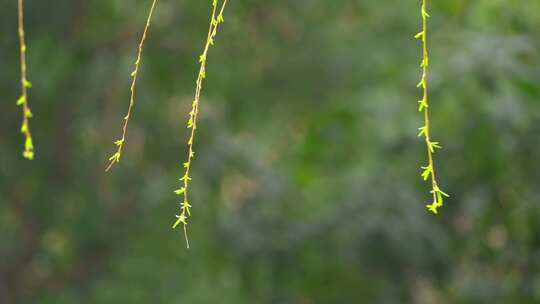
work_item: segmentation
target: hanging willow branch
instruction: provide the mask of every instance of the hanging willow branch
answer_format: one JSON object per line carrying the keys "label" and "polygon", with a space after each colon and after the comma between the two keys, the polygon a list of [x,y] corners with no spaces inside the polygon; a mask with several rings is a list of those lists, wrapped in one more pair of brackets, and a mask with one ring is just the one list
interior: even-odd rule
{"label": "hanging willow branch", "polygon": [[188,141],[188,153],[186,162],[183,163],[184,173],[180,179],[181,185],[179,189],[175,190],[175,193],[183,198],[180,204],[180,211],[175,222],[172,227],[176,228],[179,224],[183,224],[185,238],[187,247],[189,248],[189,243],[187,233],[187,220],[189,216],[191,216],[189,200],[188,199],[188,184],[192,177],[189,176],[193,158],[195,154],[193,149],[193,145],[195,136],[195,131],[197,127],[197,121],[199,110],[199,104],[203,81],[206,77],[206,68],[207,56],[210,46],[214,44],[214,39],[217,33],[219,24],[224,23],[223,13],[228,0],[224,0],[219,13],[217,12],[218,0],[213,0],[212,9],[212,14],[206,43],[203,52],[199,57],[200,67],[196,83],[195,96],[192,103],[192,107],[187,124],[187,126],[191,131]]}
{"label": "hanging willow branch", "polygon": [[419,105],[419,112],[423,112],[424,116],[424,125],[418,129],[420,130],[418,137],[424,137],[427,149],[428,163],[426,166],[422,167],[423,171],[421,175],[426,182],[429,178],[431,181],[432,189],[430,192],[432,195],[432,202],[426,206],[430,211],[436,214],[438,213],[438,208],[443,207],[443,197],[449,197],[449,195],[442,191],[439,187],[436,179],[435,168],[433,159],[433,155],[436,149],[443,148],[438,144],[440,142],[432,141],[430,135],[430,129],[428,93],[428,78],[427,74],[429,62],[427,39],[427,20],[430,16],[427,12],[427,0],[422,0],[421,8],[422,24],[422,30],[414,37],[421,40],[423,53],[421,65],[422,71],[422,77],[417,86],[423,90],[423,95],[422,99],[418,101]]}
{"label": "hanging willow branch", "polygon": [[15,104],[22,107],[22,114],[23,118],[20,131],[24,136],[25,140],[24,145],[23,157],[29,160],[33,160],[34,156],[34,147],[29,125],[29,120],[32,116],[28,101],[28,90],[33,86],[27,78],[27,74],[26,53],[27,49],[25,40],[24,21],[24,4],[23,0],[18,0],[18,29],[20,56],[20,71],[21,95]]}
{"label": "hanging willow branch", "polygon": [[138,47],[137,58],[134,64],[134,69],[131,74],[132,80],[131,84],[130,91],[131,92],[129,105],[127,113],[124,118],[124,122],[122,130],[122,137],[113,143],[117,146],[117,150],[109,159],[109,164],[105,171],[108,171],[112,168],[114,164],[118,163],[120,160],[126,139],[129,121],[132,114],[135,100],[135,92],[138,74],[141,62],[144,45],[148,32],[150,28],[153,14],[158,1],[157,0],[153,0],[147,19],[145,27]]}

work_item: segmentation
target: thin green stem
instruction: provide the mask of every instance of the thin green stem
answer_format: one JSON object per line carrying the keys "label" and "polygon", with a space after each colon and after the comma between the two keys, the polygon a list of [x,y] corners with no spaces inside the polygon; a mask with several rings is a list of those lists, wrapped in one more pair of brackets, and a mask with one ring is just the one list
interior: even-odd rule
{"label": "thin green stem", "polygon": [[27,74],[26,53],[27,49],[25,40],[24,21],[24,0],[18,0],[18,31],[20,55],[20,71],[21,95],[17,101],[17,105],[22,107],[22,121],[21,132],[25,138],[23,157],[32,161],[34,157],[34,147],[31,133],[29,125],[29,120],[32,116],[28,101],[28,90],[33,86],[27,78]]}
{"label": "thin green stem", "polygon": [[126,115],[124,118],[124,122],[122,130],[122,137],[114,142],[117,147],[116,151],[109,159],[109,164],[105,171],[109,171],[115,164],[119,162],[122,155],[122,153],[126,140],[129,122],[132,114],[135,101],[135,97],[136,85],[144,47],[148,32],[150,28],[152,19],[158,0],[153,0],[147,19],[146,24],[139,43],[138,48],[137,56],[136,60],[134,64],[134,69],[131,74],[132,80],[130,88],[130,100],[128,110]]}
{"label": "thin green stem", "polygon": [[422,71],[422,78],[417,87],[421,87],[423,92],[423,96],[419,103],[419,111],[424,113],[424,126],[418,129],[420,130],[419,136],[424,136],[426,145],[428,162],[427,166],[422,167],[423,171],[422,176],[424,180],[430,179],[432,188],[430,192],[432,195],[432,202],[426,206],[430,211],[436,214],[438,213],[438,208],[443,207],[443,196],[449,197],[439,188],[436,177],[434,161],[434,157],[435,149],[440,149],[441,147],[438,142],[431,140],[430,117],[428,90],[428,68],[429,64],[427,19],[431,16],[427,13],[427,0],[422,0],[421,8],[422,24],[422,31],[414,37],[422,40],[422,61],[421,65]]}
{"label": "thin green stem", "polygon": [[186,162],[183,163],[184,173],[180,179],[181,185],[179,189],[175,191],[176,194],[183,197],[183,198],[180,204],[180,211],[175,222],[172,227],[176,228],[179,224],[183,224],[184,233],[187,247],[189,248],[189,243],[187,231],[188,218],[191,216],[190,207],[188,196],[189,181],[191,180],[190,173],[192,165],[192,161],[195,155],[193,147],[197,125],[197,121],[199,112],[199,105],[203,82],[206,77],[206,67],[207,57],[210,46],[214,44],[214,40],[218,29],[219,24],[224,23],[223,13],[228,0],[223,1],[221,8],[217,14],[218,0],[213,0],[211,20],[204,49],[199,58],[200,66],[196,83],[195,96],[193,102],[187,125],[188,128],[191,129],[190,136],[188,140],[188,153]]}

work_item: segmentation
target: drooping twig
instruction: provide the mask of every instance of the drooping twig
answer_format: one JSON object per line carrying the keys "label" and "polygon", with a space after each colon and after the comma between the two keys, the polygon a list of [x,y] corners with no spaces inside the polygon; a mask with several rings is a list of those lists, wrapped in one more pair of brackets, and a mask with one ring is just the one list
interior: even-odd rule
{"label": "drooping twig", "polygon": [[122,130],[122,137],[114,142],[117,147],[116,151],[109,159],[109,164],[105,171],[109,171],[113,166],[115,164],[119,162],[122,155],[123,148],[126,141],[127,134],[129,121],[132,114],[135,101],[135,93],[138,74],[142,58],[142,53],[144,48],[144,44],[147,37],[148,32],[150,28],[152,19],[158,0],[153,0],[147,19],[145,27],[141,38],[139,44],[138,48],[137,57],[134,65],[134,69],[131,74],[132,80],[130,90],[130,100],[128,110],[126,115],[124,118],[124,122]]}
{"label": "drooping twig", "polygon": [[430,131],[430,118],[428,94],[428,75],[429,57],[427,41],[427,21],[430,16],[427,11],[427,0],[422,0],[421,8],[422,26],[422,31],[417,34],[415,38],[420,39],[422,43],[422,63],[421,61],[422,75],[417,87],[422,88],[423,94],[422,99],[418,101],[419,105],[419,112],[423,112],[424,116],[424,125],[418,129],[420,130],[418,137],[424,137],[427,149],[428,163],[426,166],[422,167],[423,171],[421,175],[424,180],[430,179],[432,188],[430,192],[432,195],[432,202],[426,206],[430,211],[436,214],[438,213],[438,208],[443,207],[443,197],[449,197],[449,195],[444,192],[439,188],[436,177],[433,154],[434,154],[436,149],[443,148],[438,144],[440,142],[432,141]]}
{"label": "drooping twig", "polygon": [[191,216],[189,200],[188,199],[188,188],[191,177],[189,176],[193,158],[195,154],[194,151],[193,146],[197,125],[197,121],[199,110],[199,105],[203,81],[206,77],[206,64],[209,47],[214,44],[214,40],[218,29],[219,24],[224,23],[223,13],[228,0],[223,1],[221,8],[218,14],[218,0],[213,0],[212,5],[212,14],[206,43],[203,51],[199,58],[200,67],[196,83],[195,96],[192,104],[192,108],[188,120],[187,127],[191,129],[190,136],[188,140],[188,154],[186,162],[183,163],[184,173],[180,179],[181,185],[179,189],[175,190],[175,193],[183,198],[181,202],[180,211],[175,222],[172,227],[176,228],[179,224],[183,224],[185,238],[187,247],[189,248],[189,243],[187,233],[187,219]]}
{"label": "drooping twig", "polygon": [[28,101],[28,91],[32,86],[31,82],[27,80],[27,71],[26,56],[27,48],[25,39],[24,20],[24,0],[18,0],[18,29],[20,56],[20,73],[21,95],[15,104],[22,107],[22,114],[23,118],[20,131],[24,136],[25,140],[24,145],[23,157],[30,160],[34,160],[34,147],[29,125],[29,120],[32,116]]}

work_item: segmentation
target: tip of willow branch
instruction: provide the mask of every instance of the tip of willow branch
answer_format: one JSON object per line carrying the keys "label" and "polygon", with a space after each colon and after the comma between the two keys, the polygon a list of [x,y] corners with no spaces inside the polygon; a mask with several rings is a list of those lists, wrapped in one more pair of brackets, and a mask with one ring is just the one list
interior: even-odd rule
{"label": "tip of willow branch", "polygon": [[121,152],[122,146],[121,144],[117,144],[121,141],[116,141],[118,142],[115,142],[119,147],[117,152],[109,158],[110,163],[109,164],[105,171],[107,172],[112,168],[115,163],[119,163],[121,156]]}
{"label": "tip of willow branch", "polygon": [[187,249],[190,249],[189,240],[188,238],[186,225],[184,225],[184,234],[186,242],[186,245]]}
{"label": "tip of willow branch", "polygon": [[111,161],[105,170],[105,172],[109,172],[112,167],[113,167],[115,163],[113,160],[112,163]]}

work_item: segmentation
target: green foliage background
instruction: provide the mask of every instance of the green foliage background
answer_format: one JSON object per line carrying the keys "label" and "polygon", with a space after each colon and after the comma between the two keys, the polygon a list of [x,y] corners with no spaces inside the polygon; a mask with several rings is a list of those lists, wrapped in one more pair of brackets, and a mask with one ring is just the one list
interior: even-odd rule
{"label": "green foliage background", "polygon": [[107,157],[112,151],[128,101],[130,73],[149,1],[79,0],[26,1],[29,78],[34,84],[29,101],[35,116],[31,121],[37,156],[32,163],[21,158],[20,112],[15,103],[18,96],[16,1],[0,1],[0,303],[232,303],[539,303],[540,293],[540,1],[450,0],[430,1],[430,77],[433,136],[445,146],[435,157],[441,187],[452,195],[438,217],[427,213],[429,187],[418,176],[425,161],[425,146],[415,135],[423,120],[417,111],[420,46],[412,37],[420,28],[419,1],[340,0],[230,1],[215,47],[210,50],[206,84],[202,100],[192,186],[191,250],[186,250],[181,232],[170,230],[178,204],[174,191],[185,154],[188,131],[184,126],[191,103],[199,53],[204,43],[211,1],[160,1],[144,54],[135,111],[123,160],[109,175],[104,172]]}

